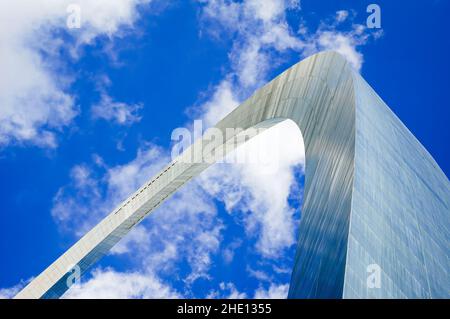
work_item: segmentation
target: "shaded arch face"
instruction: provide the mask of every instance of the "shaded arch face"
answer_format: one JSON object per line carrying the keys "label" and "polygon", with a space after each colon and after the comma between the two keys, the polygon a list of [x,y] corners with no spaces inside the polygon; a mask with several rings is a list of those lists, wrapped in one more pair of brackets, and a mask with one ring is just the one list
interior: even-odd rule
{"label": "shaded arch face", "polygon": [[[306,163],[304,196],[297,248],[289,292],[290,298],[448,297],[450,267],[448,256],[450,186],[447,178],[427,152],[361,77],[355,73],[341,56],[331,51],[312,56],[293,66],[262,88],[217,124],[216,128],[225,132],[227,128],[270,127],[287,118],[298,124],[304,140]],[[133,227],[184,184],[208,167],[208,163],[187,160],[205,140],[199,140],[120,205],[18,294],[18,298],[53,298],[61,296],[69,287],[68,281],[75,265],[83,273],[100,258]],[[368,269],[378,270],[380,282],[373,287],[369,283]],[[201,152],[196,155],[202,158],[206,155]]]}

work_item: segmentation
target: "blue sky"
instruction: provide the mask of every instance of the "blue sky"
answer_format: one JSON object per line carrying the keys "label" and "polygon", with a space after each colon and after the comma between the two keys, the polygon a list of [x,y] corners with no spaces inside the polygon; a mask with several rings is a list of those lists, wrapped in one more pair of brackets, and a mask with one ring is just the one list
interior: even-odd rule
{"label": "blue sky", "polygon": [[[331,49],[341,52],[363,76],[427,149],[448,176],[449,168],[448,131],[450,72],[450,49],[446,17],[450,11],[449,1],[377,1],[381,9],[381,30],[365,28],[368,1],[292,1],[285,0],[247,1],[160,1],[156,0],[30,1],[0,4],[0,184],[2,204],[0,212],[0,296],[8,297],[51,263],[82,235],[170,159],[171,135],[176,127],[190,127],[196,118],[212,124],[248,97],[259,87],[296,62],[317,51]],[[290,147],[302,143],[299,131],[291,123],[284,123],[261,139],[267,148],[278,150],[276,171],[261,175],[259,165],[215,165],[151,215],[107,256],[97,264],[68,297],[120,297],[124,298],[177,297],[285,297],[292,266],[302,193],[304,160],[301,148]],[[78,3],[81,9],[81,29],[67,29],[68,3]],[[280,133],[289,135],[287,141],[281,144],[275,139]]]}

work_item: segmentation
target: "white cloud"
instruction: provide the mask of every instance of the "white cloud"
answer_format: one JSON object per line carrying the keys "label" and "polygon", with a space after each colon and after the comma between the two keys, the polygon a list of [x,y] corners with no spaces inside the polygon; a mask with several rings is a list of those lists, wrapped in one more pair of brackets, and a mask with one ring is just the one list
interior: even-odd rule
{"label": "white cloud", "polygon": [[[56,134],[71,123],[79,112],[76,102],[76,98],[70,91],[70,84],[75,78],[68,74],[66,68],[68,61],[63,60],[60,51],[63,49],[72,52],[72,56],[76,57],[84,45],[91,43],[100,36],[111,38],[122,36],[124,27],[131,27],[137,16],[136,6],[150,1],[146,0],[80,0],[76,2],[81,6],[82,28],[76,31],[66,30],[67,6],[74,1],[66,0],[57,1],[43,0],[0,1],[0,71],[0,141],[0,146],[16,143],[26,143],[46,147],[55,147],[57,143]],[[55,35],[57,30],[66,31],[66,35],[75,41],[68,41],[61,36]]]}
{"label": "white cloud", "polygon": [[220,285],[220,289],[226,291],[228,290],[228,295],[224,298],[231,299],[243,299],[247,297],[248,296],[244,293],[238,291],[233,283],[223,283],[223,281]]}
{"label": "white cloud", "polygon": [[[287,52],[298,52],[302,58],[323,50],[334,50],[346,57],[356,70],[360,70],[362,63],[362,56],[358,51],[358,47],[366,43],[372,34],[375,39],[380,35],[373,33],[368,33],[365,27],[359,24],[353,24],[350,30],[342,31],[337,29],[339,24],[350,19],[348,10],[338,10],[332,20],[323,20],[318,29],[311,33],[303,24],[298,29],[302,31],[296,34],[288,23],[286,17],[287,10],[300,10],[300,1],[274,0],[246,0],[238,3],[225,0],[199,1],[202,5],[201,23],[204,25],[202,31],[216,38],[231,37],[235,43],[230,51],[231,69],[231,74],[227,75],[227,79],[235,79],[233,90],[238,98],[246,97],[267,80],[267,75],[283,54]],[[275,59],[272,50],[276,50]]]}
{"label": "white cloud", "polygon": [[211,0],[209,1],[201,1],[202,7],[201,21],[204,25],[202,31],[215,37],[228,36],[233,37],[234,44],[230,54],[232,66],[232,72],[229,77],[235,79],[233,90],[240,97],[247,96],[257,87],[263,84],[268,71],[271,67],[272,60],[268,51],[273,48],[281,52],[291,49],[298,49],[302,48],[302,42],[296,38],[287,23],[286,18],[286,10],[291,10],[299,7],[299,1],[271,0],[260,1],[256,0],[249,0],[237,3],[232,1],[220,0]]}
{"label": "white cloud", "polygon": [[260,281],[265,281],[270,282],[272,279],[267,273],[261,270],[255,270],[250,267],[251,266],[247,266],[246,270],[249,274],[251,276],[259,280]]}
{"label": "white cloud", "polygon": [[348,17],[349,13],[347,10],[340,10],[336,12],[336,21],[340,23],[341,22],[345,21]]}
{"label": "white cloud", "polygon": [[280,284],[282,285],[271,284],[267,290],[261,287],[256,290],[255,293],[254,298],[257,299],[286,299],[288,294],[289,286],[288,284]]}
{"label": "white cloud", "polygon": [[0,291],[0,299],[10,299],[14,297],[25,285],[26,284],[22,282],[10,288],[1,288]]}
{"label": "white cloud", "polygon": [[222,252],[223,259],[225,263],[225,264],[229,264],[233,261],[235,254],[235,250],[239,248],[242,244],[242,240],[238,239],[240,240],[235,240],[225,247]]}
{"label": "white cloud", "polygon": [[222,299],[243,299],[247,298],[247,294],[243,292],[238,291],[238,290],[234,284],[230,282],[221,282],[219,285],[219,289],[210,291],[206,297],[206,298],[211,299],[215,299],[219,298]]}
{"label": "white cloud", "polygon": [[130,299],[143,298],[147,299],[152,298],[180,298],[180,295],[168,285],[164,283],[158,278],[151,274],[145,274],[133,272],[129,273],[125,273],[117,272],[111,269],[97,269],[93,271],[93,278],[88,281],[72,287],[64,296],[64,298],[71,299]]}
{"label": "white cloud", "polygon": [[[59,189],[53,200],[53,207],[51,212],[53,217],[64,230],[74,231],[80,236],[86,232],[91,227],[94,222],[99,220],[99,210],[102,214],[105,208],[100,206],[93,214],[91,211],[91,205],[102,203],[102,196],[99,182],[93,174],[92,170],[86,165],[78,165],[73,167],[70,174],[71,176],[72,184]],[[72,191],[68,196],[68,190]]]}
{"label": "white cloud", "polygon": [[[366,32],[366,28],[362,25],[354,24],[350,31],[337,31],[334,25],[321,24],[323,25],[313,34],[307,35],[308,41],[304,49],[304,55],[308,56],[317,52],[330,50],[335,51],[344,56],[356,71],[360,71],[363,63],[363,57],[362,53],[358,51],[358,47],[367,43],[369,36]],[[378,37],[378,34],[374,34],[374,37]]]}
{"label": "white cloud", "polygon": [[130,125],[141,120],[139,112],[143,107],[142,103],[133,104],[129,104],[122,102],[115,101],[108,93],[108,89],[112,84],[111,80],[105,74],[104,76],[100,76],[97,82],[97,88],[100,94],[100,100],[91,107],[91,112],[94,119],[102,119],[113,122],[120,125]]}
{"label": "white cloud", "polygon": [[110,95],[102,94],[99,103],[92,106],[92,113],[94,118],[98,118],[103,119],[114,122],[121,125],[129,125],[136,122],[140,122],[141,118],[138,114],[138,111],[143,108],[142,104],[128,104],[121,102],[113,101]]}
{"label": "white cloud", "polygon": [[212,96],[210,100],[209,100],[201,106],[201,112],[204,113],[203,117],[206,125],[209,127],[214,125],[221,119],[239,105],[239,102],[234,95],[232,85],[228,80],[223,80],[219,85],[214,88]]}
{"label": "white cloud", "polygon": [[145,142],[142,148],[138,149],[136,157],[130,161],[122,165],[118,165],[108,168],[105,178],[108,185],[108,190],[111,198],[117,198],[117,200],[124,200],[141,186],[151,177],[170,161],[165,150],[158,146]]}

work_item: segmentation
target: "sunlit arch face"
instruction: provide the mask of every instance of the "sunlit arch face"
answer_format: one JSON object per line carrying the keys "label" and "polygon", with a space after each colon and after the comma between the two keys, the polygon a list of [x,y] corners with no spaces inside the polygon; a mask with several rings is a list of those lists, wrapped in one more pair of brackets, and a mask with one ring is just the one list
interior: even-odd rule
{"label": "sunlit arch face", "polygon": [[[224,134],[230,128],[252,129],[272,126],[286,119],[292,120],[302,132],[305,152],[305,187],[296,256],[288,297],[340,298],[345,297],[431,297],[448,296],[448,277],[449,261],[447,257],[448,213],[450,190],[448,180],[431,157],[362,78],[356,73],[340,55],[332,52],[324,52],[313,56],[293,66],[262,88],[218,123],[215,127]],[[148,214],[161,204],[181,186],[211,165],[214,161],[205,161],[204,147],[210,139],[200,139],[120,205],[16,296],[22,298],[53,298],[61,296],[70,286],[69,280],[75,266],[82,274]],[[366,280],[368,268],[378,270],[381,283],[371,288]],[[208,150],[218,150],[223,144]],[[417,257],[432,254],[430,258]],[[405,224],[405,218],[413,223]],[[303,145],[292,145],[301,149]],[[428,215],[422,213],[426,207]]]}

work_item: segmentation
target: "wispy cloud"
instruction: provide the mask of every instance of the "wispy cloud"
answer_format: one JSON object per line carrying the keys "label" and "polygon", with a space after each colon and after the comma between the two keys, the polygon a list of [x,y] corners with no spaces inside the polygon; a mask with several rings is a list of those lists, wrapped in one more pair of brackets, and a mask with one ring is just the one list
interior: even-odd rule
{"label": "wispy cloud", "polygon": [[91,107],[91,114],[94,119],[101,119],[112,122],[119,125],[124,125],[128,126],[141,120],[139,113],[143,108],[143,104],[141,103],[130,104],[114,100],[108,92],[111,88],[112,82],[106,75],[98,77],[97,88],[100,94],[100,100]]}
{"label": "wispy cloud", "polygon": [[113,299],[150,298],[180,298],[180,295],[154,275],[138,273],[134,272],[126,273],[117,272],[111,269],[99,269],[93,271],[93,279],[72,287],[64,297],[70,299]]}
{"label": "wispy cloud", "polygon": [[[71,92],[70,87],[75,78],[67,69],[71,58],[76,60],[80,55],[84,46],[94,43],[99,37],[110,39],[122,36],[127,28],[131,28],[137,16],[136,7],[150,0],[103,0],[97,1],[83,0],[77,1],[82,13],[82,28],[72,31],[66,28],[67,8],[72,1],[67,0],[57,1],[37,0],[33,1],[19,0],[11,2],[1,1],[0,6],[0,95],[0,147],[11,143],[30,144],[45,147],[57,147],[57,134],[70,124],[80,111],[76,101],[77,97]],[[123,109],[122,104],[114,109]]]}
{"label": "wispy cloud", "polygon": [[144,106],[141,104],[128,104],[121,102],[114,101],[110,96],[106,94],[102,94],[99,103],[92,105],[92,113],[94,118],[101,119],[114,122],[121,125],[130,125],[141,120],[141,118],[138,114],[139,110]]}
{"label": "wispy cloud", "polygon": [[10,299],[14,297],[25,285],[25,282],[22,282],[18,284],[13,286],[14,287],[0,289],[0,299]]}
{"label": "wispy cloud", "polygon": [[219,285],[219,289],[210,291],[206,297],[210,299],[214,298],[215,299],[219,298],[224,299],[243,299],[247,298],[247,294],[244,292],[239,292],[234,283],[228,282],[221,282]]}
{"label": "wispy cloud", "polygon": [[261,288],[261,287],[256,290],[255,293],[254,298],[257,299],[286,299],[288,294],[289,286],[288,284],[284,284],[280,285],[271,284],[268,289]]}

